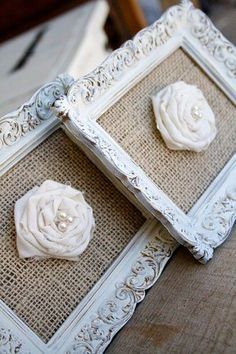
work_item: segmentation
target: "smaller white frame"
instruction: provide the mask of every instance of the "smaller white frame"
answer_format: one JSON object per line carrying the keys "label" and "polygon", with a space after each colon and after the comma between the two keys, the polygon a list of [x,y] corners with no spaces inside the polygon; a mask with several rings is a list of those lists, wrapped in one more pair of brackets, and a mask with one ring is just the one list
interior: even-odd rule
{"label": "smaller white frame", "polygon": [[153,182],[131,158],[96,121],[104,112],[116,102],[132,87],[177,49],[181,48],[190,55],[193,60],[199,64],[206,73],[224,92],[232,102],[236,103],[236,49],[214,26],[206,15],[198,9],[194,8],[190,1],[184,0],[178,5],[171,8],[154,24],[138,33],[133,39],[126,42],[122,47],[115,51],[99,66],[92,72],[73,83],[67,94],[56,100],[54,107],[56,114],[63,122],[69,134],[85,149],[89,149],[103,167],[122,182],[128,191],[132,192],[137,201],[156,217],[168,230],[178,242],[187,247],[200,262],[205,263],[212,258],[214,249],[225,241],[236,219],[236,153],[230,160],[187,215],[160,189]]}

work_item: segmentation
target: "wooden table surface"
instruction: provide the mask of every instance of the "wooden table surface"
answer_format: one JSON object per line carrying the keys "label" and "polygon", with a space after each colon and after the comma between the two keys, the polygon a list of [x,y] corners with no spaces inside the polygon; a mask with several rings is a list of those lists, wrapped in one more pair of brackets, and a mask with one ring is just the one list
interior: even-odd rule
{"label": "wooden table surface", "polygon": [[210,353],[219,354],[236,353],[236,226],[229,239],[215,251],[214,258],[206,265],[199,264],[186,249],[180,247],[170,261],[161,277],[154,287],[149,290],[144,300],[137,308],[133,317],[117,335],[107,349],[106,354],[130,354],[143,353],[147,354],[160,353],[206,354]]}

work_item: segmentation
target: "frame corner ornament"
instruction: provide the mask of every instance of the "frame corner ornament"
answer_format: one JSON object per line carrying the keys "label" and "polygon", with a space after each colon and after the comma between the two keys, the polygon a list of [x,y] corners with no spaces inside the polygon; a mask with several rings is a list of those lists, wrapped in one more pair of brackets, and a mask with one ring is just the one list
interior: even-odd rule
{"label": "frame corner ornament", "polygon": [[0,118],[0,151],[10,146],[15,144],[24,136],[34,130],[44,121],[48,120],[54,116],[51,108],[55,101],[57,99],[62,95],[67,93],[74,80],[69,74],[61,74],[52,82],[46,84],[37,91],[28,102],[25,103],[17,110]]}
{"label": "frame corner ornament", "polygon": [[69,103],[68,99],[66,95],[62,95],[57,99],[56,99],[52,106],[52,109],[57,117],[60,121],[64,122],[69,119],[76,119],[77,116],[78,118],[78,111],[76,116]]}

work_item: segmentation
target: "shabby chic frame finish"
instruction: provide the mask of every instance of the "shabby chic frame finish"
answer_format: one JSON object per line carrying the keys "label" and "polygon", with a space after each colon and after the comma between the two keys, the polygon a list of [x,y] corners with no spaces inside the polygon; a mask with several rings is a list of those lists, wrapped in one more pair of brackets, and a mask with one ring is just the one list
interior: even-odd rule
{"label": "shabby chic frame finish", "polygon": [[236,49],[213,25],[206,15],[198,9],[194,8],[190,1],[184,0],[181,4],[171,8],[154,24],[138,33],[133,40],[128,41],[119,49],[115,51],[99,66],[92,72],[73,83],[67,94],[55,101],[55,111],[75,140],[90,149],[99,159],[102,164],[113,174],[133,193],[137,200],[158,219],[180,243],[187,247],[198,260],[205,264],[213,255],[213,250],[227,238],[236,218],[236,153],[231,159],[197,203],[198,207],[194,207],[186,216],[181,209],[173,203],[169,197],[151,181],[144,172],[96,121],[100,116],[131,88],[167,57],[180,47],[192,57],[235,104],[236,100]]}

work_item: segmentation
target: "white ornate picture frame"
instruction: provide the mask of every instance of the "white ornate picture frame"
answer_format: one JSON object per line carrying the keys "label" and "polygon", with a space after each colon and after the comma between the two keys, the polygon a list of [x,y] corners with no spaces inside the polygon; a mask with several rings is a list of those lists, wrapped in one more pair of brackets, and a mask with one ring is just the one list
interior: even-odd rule
{"label": "white ornate picture frame", "polygon": [[[225,93],[232,101],[236,101],[235,79],[236,75],[236,48],[226,40],[201,11],[194,9],[189,1],[183,1],[181,5],[171,8],[153,25],[137,34],[133,41],[128,41],[123,47],[111,54],[105,62],[91,73],[75,82],[69,75],[63,75],[39,89],[29,102],[22,105],[17,111],[0,118],[0,176],[4,173],[37,145],[61,126],[85,151],[89,156],[131,200],[150,216],[152,214],[160,220],[177,240],[173,239],[162,225],[156,220],[148,219],[112,265],[47,343],[43,342],[28,326],[19,319],[9,307],[0,300],[0,352],[9,353],[102,353],[115,335],[127,322],[132,316],[137,304],[145,298],[145,291],[155,283],[180,242],[189,248],[196,258],[205,263],[212,257],[213,249],[222,243],[228,235],[234,223],[236,214],[236,155],[232,158],[208,189],[186,216],[173,202],[146,177],[144,173],[97,123],[96,119],[154,67],[177,48],[182,47],[194,59]],[[56,115],[63,121],[64,125],[57,119]]]}
{"label": "white ornate picture frame", "polygon": [[187,215],[159,188],[155,184],[131,158],[97,122],[98,118],[120,98],[153,69],[177,49],[182,48],[224,92],[232,102],[236,103],[236,49],[213,25],[206,15],[198,9],[194,8],[190,1],[186,0],[179,5],[171,8],[154,24],[138,33],[133,40],[128,41],[119,49],[114,52],[99,66],[92,72],[76,81],[70,88],[68,93],[55,102],[55,109],[59,117],[65,125],[68,132],[82,147],[86,146],[95,155],[111,174],[116,176],[145,208],[161,221],[178,242],[187,247],[191,251],[195,258],[204,263],[212,258],[214,248],[220,245],[228,236],[236,218],[236,154],[232,157]]}

